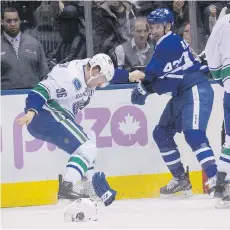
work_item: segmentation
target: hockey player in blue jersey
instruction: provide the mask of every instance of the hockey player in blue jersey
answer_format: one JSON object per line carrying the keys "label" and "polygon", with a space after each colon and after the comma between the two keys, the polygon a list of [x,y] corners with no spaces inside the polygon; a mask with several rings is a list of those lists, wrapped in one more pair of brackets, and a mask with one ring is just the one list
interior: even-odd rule
{"label": "hockey player in blue jersey", "polygon": [[173,179],[165,186],[160,189],[161,196],[176,194],[180,193],[185,196],[189,196],[192,194],[191,190],[192,186],[188,174],[184,168],[180,158],[180,153],[174,140],[175,133],[183,131],[186,141],[192,149],[208,178],[209,192],[213,191],[216,180],[217,167],[214,155],[207,138],[206,131],[213,103],[214,93],[204,73],[206,69],[194,55],[189,46],[181,37],[172,32],[174,20],[173,16],[169,9],[165,8],[159,8],[150,13],[148,17],[148,21],[150,25],[153,37],[156,42],[156,47],[152,59],[145,70],[145,77],[143,81],[139,83],[132,93],[131,100],[133,104],[144,105],[146,97],[150,94],[155,93],[160,94],[170,94],[172,97],[167,104],[159,121],[153,132],[153,137],[161,153],[163,159],[169,170],[173,174]]}

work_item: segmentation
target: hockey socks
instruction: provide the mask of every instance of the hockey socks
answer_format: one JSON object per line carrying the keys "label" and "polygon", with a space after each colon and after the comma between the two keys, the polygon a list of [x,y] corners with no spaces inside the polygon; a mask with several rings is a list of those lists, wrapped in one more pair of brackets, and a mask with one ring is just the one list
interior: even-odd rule
{"label": "hockey socks", "polygon": [[75,155],[71,156],[66,167],[66,174],[64,179],[68,181],[74,182],[74,183],[81,180],[83,177],[85,173],[88,169],[88,164],[87,162],[82,156],[78,155]]}

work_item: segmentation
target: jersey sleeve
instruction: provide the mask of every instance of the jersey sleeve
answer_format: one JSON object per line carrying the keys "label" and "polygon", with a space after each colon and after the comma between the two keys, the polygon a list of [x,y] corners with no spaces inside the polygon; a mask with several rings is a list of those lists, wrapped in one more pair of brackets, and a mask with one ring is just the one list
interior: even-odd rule
{"label": "jersey sleeve", "polygon": [[222,67],[221,74],[221,78],[223,82],[230,78],[230,42],[229,38],[230,34],[230,22],[228,22],[228,28],[226,25],[225,31],[226,35],[222,37],[222,40],[220,44],[220,51],[222,55],[221,56]]}
{"label": "jersey sleeve", "polygon": [[55,100],[59,98],[60,97],[66,97],[67,95],[66,90],[62,85],[61,87],[59,83],[53,79],[49,79],[49,77],[47,80],[43,80],[30,91],[26,100],[26,110],[32,110],[36,113],[39,113],[41,110],[44,104],[49,100]]}
{"label": "jersey sleeve", "polygon": [[217,80],[220,79],[220,80],[224,80],[229,74],[230,55],[229,50],[230,50],[229,35],[230,35],[229,28],[229,24],[228,27],[223,24],[225,24],[224,20],[218,20],[214,27],[205,47],[205,53],[209,68],[213,78]]}
{"label": "jersey sleeve", "polygon": [[145,70],[145,80],[149,81],[151,82],[156,80],[156,78],[160,76],[163,68],[162,61],[161,63],[162,56],[161,52],[163,52],[165,51],[160,48],[160,50],[156,50],[156,52],[154,53],[152,58],[150,62],[147,66]]}
{"label": "jersey sleeve", "polygon": [[63,95],[62,97],[67,96],[65,84],[62,85],[57,81],[53,79],[46,79],[48,80],[41,81],[37,86],[32,89],[32,91],[38,94],[43,97],[46,101],[49,100],[55,100],[61,97],[61,94]]}
{"label": "jersey sleeve", "polygon": [[221,79],[221,71],[222,67],[221,58],[219,47],[219,42],[216,38],[213,32],[215,31],[213,31],[209,38],[207,43],[206,45],[205,52],[206,58],[210,72],[211,72],[213,78],[217,80],[220,79]]}
{"label": "jersey sleeve", "polygon": [[44,104],[48,101],[55,100],[59,100],[62,98],[66,98],[70,95],[67,93],[72,85],[72,82],[66,79],[71,79],[71,72],[66,63],[65,65],[67,66],[59,65],[55,66],[49,74],[47,79],[42,81],[31,90],[26,100],[26,110],[32,110],[38,113],[40,112]]}
{"label": "jersey sleeve", "polygon": [[113,77],[111,81],[110,80],[110,84],[122,84],[122,83],[124,84],[129,82],[129,72],[127,70],[123,69],[115,69],[115,72]]}

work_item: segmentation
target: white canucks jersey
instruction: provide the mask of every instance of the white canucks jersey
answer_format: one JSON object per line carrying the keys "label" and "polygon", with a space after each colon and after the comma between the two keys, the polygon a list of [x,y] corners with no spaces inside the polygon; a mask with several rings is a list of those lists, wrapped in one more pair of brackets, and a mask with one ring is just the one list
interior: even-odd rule
{"label": "white canucks jersey", "polygon": [[214,27],[206,45],[205,52],[209,68],[211,72],[214,79],[222,79],[223,82],[229,78],[230,78],[230,15],[228,14],[218,20]]}
{"label": "white canucks jersey", "polygon": [[89,103],[90,99],[94,92],[96,88],[90,88],[87,86],[85,81],[84,66],[88,63],[89,59],[85,59],[83,60],[76,60],[66,63],[55,66],[49,74],[47,79],[42,81],[32,90],[42,96],[46,101],[42,108],[46,110],[68,115],[74,118],[78,111],[78,110],[82,108]]}

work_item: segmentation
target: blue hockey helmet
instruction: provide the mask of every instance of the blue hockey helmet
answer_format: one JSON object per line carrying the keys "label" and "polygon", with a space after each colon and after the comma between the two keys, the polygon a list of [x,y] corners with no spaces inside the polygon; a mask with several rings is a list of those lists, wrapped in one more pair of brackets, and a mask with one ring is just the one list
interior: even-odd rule
{"label": "blue hockey helmet", "polygon": [[174,22],[174,17],[171,11],[167,8],[159,8],[155,10],[150,13],[147,18],[148,23],[151,24],[167,23],[171,23],[173,26]]}

